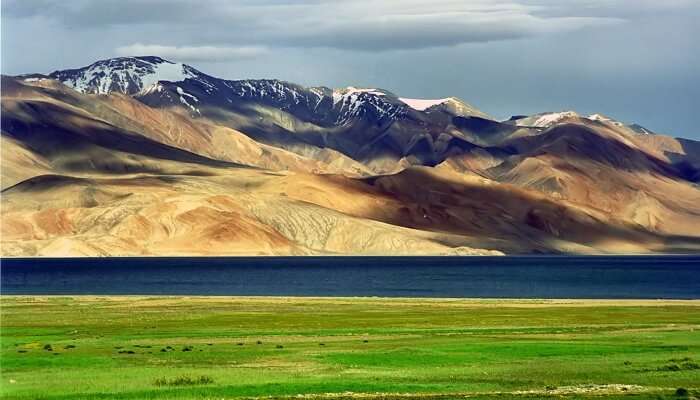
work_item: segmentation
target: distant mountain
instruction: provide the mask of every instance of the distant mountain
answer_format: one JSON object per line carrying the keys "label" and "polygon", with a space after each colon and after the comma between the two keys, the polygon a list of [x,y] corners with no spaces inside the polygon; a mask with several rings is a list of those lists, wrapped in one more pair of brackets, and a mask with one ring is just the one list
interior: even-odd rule
{"label": "distant mountain", "polygon": [[334,254],[435,254],[700,252],[700,142],[666,136],[599,114],[585,116],[571,111],[516,116],[501,122],[457,98],[421,99],[402,97],[384,89],[308,87],[274,79],[228,80],[212,77],[190,66],[150,56],[102,60],[82,68],[2,78],[2,251],[3,255]]}
{"label": "distant mountain", "polygon": [[142,57],[124,57],[98,61],[86,67],[52,72],[48,77],[59,81],[82,93],[93,94],[119,93],[134,96],[153,106],[183,105],[195,113],[199,113],[199,106],[209,106],[232,107],[242,102],[259,102],[298,114],[306,120],[330,126],[346,124],[353,119],[366,118],[378,121],[400,117],[408,108],[388,92],[374,89],[362,89],[351,87],[335,90],[323,87],[306,88],[287,82],[276,80],[224,80],[207,75],[188,65],[173,62],[152,56]]}
{"label": "distant mountain", "polygon": [[101,94],[119,93],[133,95],[159,81],[170,81],[175,82],[204,76],[200,72],[184,64],[171,62],[158,57],[149,56],[147,57],[123,57],[98,61],[86,67],[52,72],[47,76],[61,82],[82,93]]}
{"label": "distant mountain", "polygon": [[[278,80],[224,80],[207,75],[188,65],[171,62],[158,57],[125,57],[99,61],[83,68],[53,72],[48,75],[82,93],[93,94],[121,93],[132,96],[148,106],[159,108],[183,108],[193,118],[204,118],[240,131],[257,141],[305,156],[315,153],[319,147],[332,149],[362,163],[375,172],[395,172],[408,165],[437,165],[453,154],[475,146],[490,146],[496,137],[502,139],[510,134],[529,135],[563,122],[581,122],[583,118],[573,111],[539,114],[510,120],[500,125],[485,113],[454,97],[433,100],[403,98],[383,89],[349,87],[337,89],[322,87],[306,87]],[[587,119],[622,127],[622,124],[597,114]],[[644,128],[624,125],[632,133],[649,133]]]}
{"label": "distant mountain", "polygon": [[634,133],[643,134],[657,134],[637,124],[627,124],[601,114],[597,113],[586,116],[583,116],[573,111],[563,111],[561,112],[552,112],[536,114],[532,116],[514,116],[508,122],[521,126],[541,128],[548,128],[557,124],[565,122],[579,122],[583,119],[590,121],[595,121],[603,124],[626,129]]}
{"label": "distant mountain", "polygon": [[460,135],[450,134],[453,117],[489,118],[486,114],[456,98],[442,99],[427,107],[429,100],[401,99],[387,90],[351,87],[336,89],[321,87],[306,87],[278,80],[224,80],[207,75],[190,66],[171,62],[158,57],[124,57],[99,61],[83,68],[52,72],[48,77],[59,81],[82,93],[91,94],[119,93],[129,95],[150,106],[159,108],[182,107],[194,117],[206,118],[244,132],[255,140],[306,156],[317,147],[333,149],[365,163],[378,172],[396,171],[399,164],[435,164],[443,161],[453,144],[461,141]]}

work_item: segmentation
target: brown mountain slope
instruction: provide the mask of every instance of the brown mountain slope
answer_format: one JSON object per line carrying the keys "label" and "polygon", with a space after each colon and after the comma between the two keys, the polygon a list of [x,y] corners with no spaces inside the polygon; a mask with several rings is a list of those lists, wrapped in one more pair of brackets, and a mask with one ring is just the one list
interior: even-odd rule
{"label": "brown mountain slope", "polygon": [[397,175],[374,178],[366,182],[339,176],[312,175],[288,172],[282,174],[250,169],[205,167],[207,173],[199,172],[188,175],[122,175],[117,178],[72,178],[65,176],[42,176],[24,182],[3,191],[2,246],[5,255],[90,255],[189,254],[487,254],[479,247],[509,252],[565,252],[588,253],[613,252],[686,251],[696,249],[698,240],[654,234],[637,226],[604,214],[562,203],[511,186],[462,175],[439,173],[429,168],[409,169]]}
{"label": "brown mountain slope", "polygon": [[652,231],[670,234],[697,235],[696,221],[700,213],[700,191],[695,184],[684,179],[684,172],[668,159],[640,144],[640,137],[609,129],[595,129],[581,125],[560,125],[537,137],[527,139],[538,143],[513,144],[521,147],[518,154],[491,171],[499,181],[512,183],[533,189],[637,223]]}
{"label": "brown mountain slope", "polygon": [[[341,173],[357,176],[367,175],[370,171],[361,164],[331,149],[319,149],[309,158],[281,149],[259,143],[239,131],[223,126],[214,124],[203,118],[193,120],[182,108],[151,108],[130,97],[119,94],[105,95],[83,95],[55,81],[47,79],[29,82],[22,82],[10,77],[3,77],[3,107],[8,108],[10,103],[33,102],[34,107],[57,107],[71,114],[76,113],[143,137],[212,159],[276,170],[290,170],[314,172]],[[36,109],[33,118],[37,123],[50,126],[60,123],[62,111],[53,112]]]}
{"label": "brown mountain slope", "polygon": [[[72,178],[64,176],[42,176],[26,181],[3,192],[2,249],[4,255],[144,255],[341,254],[490,254],[486,251],[469,248],[465,238],[410,229],[357,217],[288,196],[284,187],[291,181],[313,195],[329,190],[324,179],[309,185],[302,174],[273,174],[257,170],[231,169],[214,176],[135,176],[116,179],[98,178]],[[348,192],[336,194],[331,202],[346,202]],[[444,244],[445,238],[450,238],[451,244]]]}
{"label": "brown mountain slope", "polygon": [[50,80],[26,84],[4,77],[2,105],[2,244],[3,256],[140,255],[341,254],[483,254],[547,252],[602,253],[700,252],[700,191],[691,178],[699,156],[694,143],[662,137],[647,138],[584,118],[543,129],[510,128],[493,121],[463,117],[449,126],[456,131],[448,138],[432,131],[439,140],[422,142],[420,135],[406,146],[435,145],[443,140],[450,156],[436,167],[410,165],[420,161],[373,158],[372,163],[397,174],[369,176],[372,169],[333,150],[305,147],[306,156],[257,142],[245,134],[205,118],[192,118],[178,107],[152,108],[124,95],[83,95]]}
{"label": "brown mountain slope", "polygon": [[49,161],[27,149],[23,144],[3,134],[0,138],[0,159],[2,163],[1,167],[2,173],[0,180],[2,185],[2,190],[32,177],[51,173],[52,171]]}
{"label": "brown mountain slope", "polygon": [[684,147],[678,139],[654,135],[635,135],[628,130],[580,118],[576,123],[565,122],[544,130],[536,135],[510,137],[503,141],[498,148],[479,149],[451,157],[440,165],[439,169],[460,172],[473,172],[496,181],[543,193],[553,200],[561,200],[637,224],[652,232],[664,234],[698,236],[697,225],[700,214],[700,192],[696,183],[691,180],[694,157],[697,151],[691,146],[698,142],[686,141]]}

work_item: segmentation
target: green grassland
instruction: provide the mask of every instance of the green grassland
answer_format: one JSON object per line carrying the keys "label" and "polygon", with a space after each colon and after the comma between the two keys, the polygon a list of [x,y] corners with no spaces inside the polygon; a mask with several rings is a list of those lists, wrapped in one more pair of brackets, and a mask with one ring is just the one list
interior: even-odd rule
{"label": "green grassland", "polygon": [[0,297],[1,325],[1,393],[3,399],[220,399],[246,397],[353,399],[490,399],[591,398],[668,399],[700,397],[700,301],[561,301],[284,298],[85,297]]}

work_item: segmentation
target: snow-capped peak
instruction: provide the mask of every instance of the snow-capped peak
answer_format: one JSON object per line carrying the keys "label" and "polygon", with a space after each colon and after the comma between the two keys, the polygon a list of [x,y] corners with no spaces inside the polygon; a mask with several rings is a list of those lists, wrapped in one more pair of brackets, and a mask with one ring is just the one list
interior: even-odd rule
{"label": "snow-capped peak", "polygon": [[344,125],[357,121],[381,125],[391,123],[407,115],[411,109],[423,111],[440,104],[450,103],[447,112],[457,115],[487,116],[456,98],[432,99],[419,99],[399,98],[389,91],[375,88],[366,88],[351,86],[335,89],[324,87],[304,87],[292,83],[271,79],[239,80],[226,80],[207,75],[187,65],[152,56],[138,57],[122,57],[98,61],[84,68],[56,71],[48,76],[82,93],[99,94],[119,93],[133,96],[148,105],[181,104],[197,113],[213,107],[234,107],[239,102],[257,102],[289,112],[296,113],[303,119],[325,125]]}
{"label": "snow-capped peak", "polygon": [[619,127],[625,126],[625,124],[601,114],[597,113],[588,116],[587,119],[600,122],[608,123],[617,126],[621,126]]}
{"label": "snow-capped peak", "polygon": [[335,123],[340,125],[344,124],[353,119],[368,112],[374,115],[379,121],[387,118],[392,119],[404,112],[404,105],[395,101],[393,95],[389,96],[388,93],[374,88],[359,88],[350,86],[345,88],[332,90],[332,107],[338,110],[338,116]]}
{"label": "snow-capped peak", "polygon": [[358,88],[351,86],[349,86],[344,89],[340,90],[341,93],[345,95],[350,95],[360,93],[367,93],[381,96],[385,95],[385,93],[377,89],[373,88]]}
{"label": "snow-capped peak", "polygon": [[637,134],[650,135],[656,134],[640,125],[636,124],[632,124],[628,125],[624,123],[608,117],[604,115],[596,113],[588,116],[587,119],[594,121],[605,123],[616,126],[617,127],[626,128],[632,131]]}
{"label": "snow-capped peak", "polygon": [[443,104],[451,100],[451,96],[450,98],[436,99],[421,99],[403,98],[399,98],[399,100],[406,104],[410,107],[416,110],[420,111],[424,111],[429,108],[438,105]]}
{"label": "snow-capped peak", "polygon": [[598,113],[594,113],[596,114],[592,114],[587,117],[588,119],[596,121],[611,121],[611,118],[608,117]]}
{"label": "snow-capped peak", "polygon": [[556,124],[566,119],[571,118],[579,117],[579,114],[573,111],[565,111],[561,112],[539,114],[533,117],[537,118],[530,125],[530,126],[546,128]]}
{"label": "snow-capped peak", "polygon": [[333,104],[344,103],[348,102],[353,103],[362,95],[365,94],[379,96],[385,96],[385,93],[377,89],[371,88],[358,88],[351,86],[341,89],[337,89],[333,90],[332,99],[333,97]]}
{"label": "snow-capped peak", "polygon": [[167,81],[176,82],[197,76],[199,72],[184,64],[176,63],[157,57],[122,57],[98,61],[84,68],[60,71],[56,71],[50,74],[51,77],[58,80],[80,92],[87,93],[105,94],[116,92],[127,94],[134,94],[150,87],[160,81]]}

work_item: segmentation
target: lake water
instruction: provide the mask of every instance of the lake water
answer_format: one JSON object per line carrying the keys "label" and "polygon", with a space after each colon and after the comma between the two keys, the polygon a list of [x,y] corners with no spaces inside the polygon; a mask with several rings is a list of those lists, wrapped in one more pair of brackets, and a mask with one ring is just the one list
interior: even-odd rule
{"label": "lake water", "polygon": [[295,257],[191,258],[93,258],[71,259],[1,259],[0,292],[6,294],[178,295],[234,295],[444,297],[529,298],[656,298],[677,299],[700,298],[700,256],[628,256],[566,257]]}

